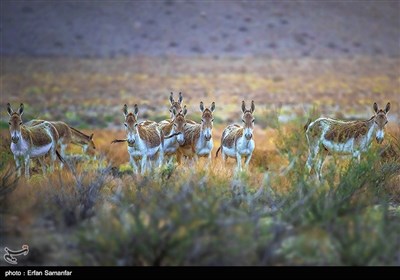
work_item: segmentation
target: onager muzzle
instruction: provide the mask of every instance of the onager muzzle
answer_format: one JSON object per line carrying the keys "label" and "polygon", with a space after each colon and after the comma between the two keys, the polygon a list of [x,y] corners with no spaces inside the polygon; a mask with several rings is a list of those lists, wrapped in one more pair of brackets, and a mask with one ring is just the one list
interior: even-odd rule
{"label": "onager muzzle", "polygon": [[17,144],[20,138],[17,136],[13,136],[12,138],[11,136],[11,141],[15,144]]}
{"label": "onager muzzle", "polygon": [[135,139],[128,139],[127,142],[129,147],[133,147],[135,143]]}
{"label": "onager muzzle", "polygon": [[246,133],[245,136],[246,140],[248,140],[248,141],[252,139],[252,133]]}

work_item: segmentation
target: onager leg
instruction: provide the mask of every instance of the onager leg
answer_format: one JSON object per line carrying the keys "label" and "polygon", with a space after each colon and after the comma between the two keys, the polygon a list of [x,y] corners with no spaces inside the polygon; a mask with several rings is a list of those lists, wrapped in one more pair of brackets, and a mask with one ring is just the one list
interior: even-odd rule
{"label": "onager leg", "polygon": [[359,150],[354,150],[356,151],[353,151],[352,156],[355,160],[356,158],[359,164],[361,160],[361,154]]}
{"label": "onager leg", "polygon": [[67,146],[67,144],[65,143],[60,143],[60,153],[63,158],[65,158],[66,154],[65,153]]}
{"label": "onager leg", "polygon": [[[62,157],[65,158],[66,158],[65,156],[65,152],[67,145],[68,144],[62,143],[60,145],[60,152]],[[62,161],[60,164],[61,169],[63,169],[63,167],[64,165]]]}
{"label": "onager leg", "polygon": [[143,155],[141,161],[141,175],[143,175],[145,173],[147,165],[147,155]]}
{"label": "onager leg", "polygon": [[319,181],[322,181],[323,179],[322,172],[323,164],[326,158],[327,154],[327,153],[323,148],[319,154],[315,165],[316,171]]}
{"label": "onager leg", "polygon": [[225,165],[226,163],[227,157],[225,153],[223,152],[223,148],[221,148],[221,156],[224,163]]}
{"label": "onager leg", "polygon": [[132,172],[137,174],[138,172],[138,167],[135,160],[133,156],[130,156],[130,164],[133,170],[134,171]]}
{"label": "onager leg", "polygon": [[[50,171],[53,172],[54,172],[54,168],[55,162],[57,158],[56,151],[56,145],[54,145],[51,149],[50,154],[51,158]],[[60,165],[62,166],[62,161]]]}
{"label": "onager leg", "polygon": [[45,161],[44,157],[39,157],[38,159],[41,165],[42,171],[45,176],[46,173],[46,168]]}
{"label": "onager leg", "polygon": [[160,169],[162,165],[164,160],[164,151],[160,150],[159,150],[158,154],[157,165]]}
{"label": "onager leg", "polygon": [[18,157],[14,155],[14,159],[16,164],[17,176],[20,177],[21,175],[21,159]]}
{"label": "onager leg", "polygon": [[29,155],[24,158],[25,166],[25,177],[28,178],[30,177],[30,157]]}
{"label": "onager leg", "polygon": [[212,162],[211,156],[211,152],[210,152],[207,158],[206,163],[206,167],[208,170],[211,165],[211,160]]}
{"label": "onager leg", "polygon": [[245,159],[245,164],[247,171],[249,167],[249,163],[251,159],[252,155],[251,153],[250,155],[248,155]]}
{"label": "onager leg", "polygon": [[318,156],[319,150],[319,145],[314,146],[316,147],[309,147],[309,155],[306,163],[306,167],[308,171],[308,173],[311,173],[312,168],[314,167],[314,163],[317,156]]}
{"label": "onager leg", "polygon": [[242,160],[241,156],[237,151],[236,155],[237,163],[237,171],[242,171],[242,167],[241,160]]}

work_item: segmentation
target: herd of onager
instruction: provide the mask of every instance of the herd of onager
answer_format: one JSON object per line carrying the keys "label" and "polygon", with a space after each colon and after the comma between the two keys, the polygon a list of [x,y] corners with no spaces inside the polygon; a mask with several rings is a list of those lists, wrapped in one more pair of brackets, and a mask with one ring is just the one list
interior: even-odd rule
{"label": "herd of onager", "polygon": [[[201,120],[200,124],[186,118],[187,108],[182,103],[184,98],[180,92],[178,100],[174,100],[173,92],[170,96],[170,119],[162,121],[158,123],[150,120],[139,121],[139,108],[136,103],[131,112],[127,105],[123,105],[124,124],[126,132],[126,138],[121,140],[115,139],[112,143],[127,142],[130,162],[134,172],[144,174],[152,165],[161,166],[166,159],[170,160],[175,156],[178,162],[189,159],[195,161],[200,157],[207,157],[207,167],[211,160],[211,154],[213,147],[212,133],[215,107],[215,101],[208,107],[200,101]],[[89,136],[61,121],[31,120],[23,125],[22,117],[24,108],[22,103],[18,110],[14,111],[8,102],[7,111],[10,116],[9,125],[11,137],[11,150],[14,156],[18,176],[21,175],[22,161],[25,165],[25,176],[29,178],[30,158],[38,158],[44,173],[46,172],[44,157],[49,154],[51,159],[51,170],[53,170],[56,157],[60,159],[62,169],[67,145],[74,144],[82,146],[85,152],[89,149],[95,149],[93,134]],[[387,114],[390,109],[390,102],[385,108],[380,110],[375,102],[373,108],[375,113],[370,119],[361,121],[343,121],[327,118],[320,118],[312,122],[310,120],[305,127],[305,133],[309,148],[309,154],[306,165],[310,172],[314,168],[320,180],[323,162],[328,153],[349,154],[360,160],[361,153],[367,151],[374,137],[378,143],[382,143],[384,136],[384,129],[388,121]],[[225,163],[227,157],[236,158],[237,164],[236,171],[242,171],[242,157],[247,170],[255,147],[253,132],[255,120],[254,115],[255,105],[253,100],[248,109],[244,100],[241,105],[243,125],[234,124],[228,125],[222,133],[221,144],[217,151],[216,156],[221,152],[222,158]],[[60,153],[56,150],[60,146]]]}

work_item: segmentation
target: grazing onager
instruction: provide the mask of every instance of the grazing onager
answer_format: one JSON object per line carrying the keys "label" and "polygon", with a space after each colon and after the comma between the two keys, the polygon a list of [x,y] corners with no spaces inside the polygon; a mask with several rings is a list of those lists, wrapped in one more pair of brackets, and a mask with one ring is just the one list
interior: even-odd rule
{"label": "grazing onager", "polygon": [[251,102],[251,107],[248,111],[245,105],[245,101],[242,101],[242,110],[243,114],[242,121],[244,123],[243,127],[237,124],[230,125],[224,129],[221,139],[221,144],[216,153],[217,157],[220,149],[221,151],[223,161],[226,161],[226,156],[236,158],[237,162],[237,170],[240,171],[242,170],[242,166],[241,161],[242,157],[245,157],[245,164],[247,169],[255,147],[255,143],[253,139],[253,132],[255,119],[253,115],[255,108],[254,101]]}
{"label": "grazing onager", "polygon": [[211,108],[205,108],[203,103],[201,100],[200,105],[200,109],[202,113],[201,124],[193,123],[187,123],[184,130],[184,144],[179,147],[177,155],[178,158],[178,162],[180,162],[182,156],[192,157],[197,160],[198,157],[208,157],[208,164],[211,160],[211,152],[213,148],[212,134],[213,122],[213,113],[215,109],[215,102],[212,102]]}
{"label": "grazing onager", "polygon": [[[59,137],[60,152],[63,157],[66,157],[65,150],[69,144],[73,144],[81,146],[84,153],[87,153],[89,150],[92,154],[95,149],[96,149],[95,145],[93,141],[93,133],[89,136],[61,121],[49,121],[57,130]],[[32,120],[24,124],[27,126],[35,126],[46,121],[44,120]]]}
{"label": "grazing onager", "polygon": [[[138,105],[134,104],[134,113],[128,111],[126,103],[123,108],[123,111],[125,119],[124,125],[125,125],[127,134],[126,141],[128,144],[128,152],[130,155],[130,164],[136,173],[138,170],[136,163],[137,158],[141,160],[141,175],[146,171],[148,158],[155,158],[158,154],[158,165],[161,166],[163,159],[163,135],[156,122],[150,121],[145,121],[138,123]],[[118,140],[114,141],[118,143]]]}
{"label": "grazing onager", "polygon": [[58,153],[56,149],[59,136],[57,130],[52,124],[46,121],[33,127],[28,127],[24,126],[21,117],[22,116],[24,107],[22,102],[17,112],[13,111],[10,104],[8,102],[7,107],[8,114],[10,115],[9,126],[11,137],[11,145],[10,147],[13,154],[17,169],[18,176],[21,176],[21,158],[23,158],[25,166],[25,176],[29,178],[30,159],[38,157],[44,174],[46,170],[44,163],[43,157],[49,153],[51,157],[51,171],[54,171],[54,163],[55,162],[57,155],[62,163],[64,161]]}
{"label": "grazing onager", "polygon": [[185,141],[184,134],[184,129],[186,125],[185,115],[187,114],[187,110],[185,106],[184,110],[177,113],[175,112],[175,108],[173,108],[174,119],[170,121],[168,120],[161,121],[159,124],[159,128],[162,130],[164,137],[164,155],[175,155],[180,145],[183,145]]}
{"label": "grazing onager", "polygon": [[384,136],[384,128],[388,121],[387,114],[390,109],[390,103],[387,104],[384,110],[378,109],[378,105],[374,102],[373,107],[375,114],[370,119],[362,121],[343,121],[327,118],[320,118],[305,126],[306,132],[306,136],[309,148],[309,154],[306,165],[310,173],[314,165],[319,179],[322,180],[321,172],[324,161],[328,153],[345,154],[350,154],[359,161],[361,153],[367,151],[374,137],[378,143],[382,143]]}

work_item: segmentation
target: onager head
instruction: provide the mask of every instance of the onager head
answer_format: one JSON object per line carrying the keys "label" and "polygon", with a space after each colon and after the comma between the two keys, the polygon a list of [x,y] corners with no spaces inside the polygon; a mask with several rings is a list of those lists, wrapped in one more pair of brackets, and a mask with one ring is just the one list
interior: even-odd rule
{"label": "onager head", "polygon": [[21,102],[19,109],[15,113],[11,107],[10,103],[8,103],[7,106],[7,111],[10,116],[9,122],[9,126],[11,137],[11,141],[16,145],[21,138],[21,126],[23,123],[21,117],[23,113],[24,107],[24,106]]}
{"label": "onager head", "polygon": [[135,143],[135,136],[137,133],[137,129],[138,121],[137,123],[138,111],[138,106],[136,103],[134,106],[134,113],[130,112],[128,114],[128,109],[126,103],[123,107],[123,111],[125,119],[124,125],[126,129],[127,135],[127,140],[128,146],[133,147]]}
{"label": "onager head", "polygon": [[187,113],[187,109],[185,105],[184,108],[177,113],[174,107],[172,113],[173,113],[175,117],[173,121],[173,125],[174,127],[175,133],[179,133],[176,138],[179,145],[183,145],[185,142],[184,133],[184,129],[186,126],[186,122],[185,117]]}
{"label": "onager head", "polygon": [[215,109],[215,102],[212,102],[211,107],[209,108],[205,108],[203,103],[201,100],[200,105],[200,109],[202,113],[201,124],[201,128],[204,132],[204,136],[206,141],[210,141],[212,137],[213,117],[213,113]]}
{"label": "onager head", "polygon": [[175,117],[175,115],[173,109],[175,109],[176,114],[182,110],[181,104],[182,106],[183,97],[181,92],[179,92],[179,96],[178,101],[175,101],[173,97],[173,92],[171,92],[169,100],[170,100],[171,106],[169,110],[170,112],[170,117],[172,121]]}
{"label": "onager head", "polygon": [[247,110],[245,105],[245,101],[242,101],[242,110],[243,114],[242,121],[244,124],[243,129],[244,127],[244,135],[245,137],[248,141],[252,139],[253,135],[253,133],[255,118],[253,117],[253,113],[255,109],[254,101],[251,102],[251,108],[248,110]]}
{"label": "onager head", "polygon": [[83,148],[84,152],[92,151],[96,149],[96,147],[94,143],[93,138],[94,134],[93,133],[89,136],[88,141],[88,142],[83,145]]}
{"label": "onager head", "polygon": [[390,109],[390,103],[387,103],[387,104],[384,110],[380,109],[378,109],[378,107],[377,103],[373,103],[373,108],[375,113],[374,120],[374,124],[376,127],[376,136],[375,136],[377,143],[381,144],[383,142],[384,136],[384,129],[386,125],[388,122],[387,118],[387,114]]}

